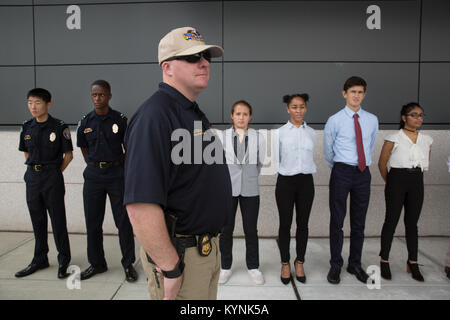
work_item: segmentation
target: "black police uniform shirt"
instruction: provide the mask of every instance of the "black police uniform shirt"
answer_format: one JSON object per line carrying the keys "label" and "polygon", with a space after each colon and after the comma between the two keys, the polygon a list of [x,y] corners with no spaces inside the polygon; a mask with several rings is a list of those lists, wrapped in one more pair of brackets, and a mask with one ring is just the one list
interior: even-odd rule
{"label": "black police uniform shirt", "polygon": [[[84,172],[84,177],[88,179],[100,179],[105,180],[123,178],[123,167],[122,163],[124,159],[124,152],[122,147],[127,126],[127,118],[121,113],[111,108],[105,116],[100,116],[96,114],[95,110],[91,111],[80,120],[77,130],[77,146],[81,148],[88,148],[86,157],[89,164],[87,166]],[[113,162],[114,165],[107,168],[99,168],[98,162]]]}
{"label": "black police uniform shirt", "polygon": [[61,165],[63,160],[63,154],[70,151],[73,151],[73,148],[70,131],[67,125],[61,120],[54,118],[49,114],[47,121],[41,123],[37,122],[35,118],[29,120],[23,123],[20,137],[19,150],[29,154],[28,158],[24,163],[28,165]]}
{"label": "black police uniform shirt", "polygon": [[[204,114],[198,107],[197,103],[193,103],[174,88],[164,83],[159,83],[159,90],[143,103],[130,121],[126,134],[125,141],[127,156],[125,163],[125,185],[124,204],[141,202],[159,204],[165,212],[169,211],[178,217],[176,230],[178,234],[196,235],[208,232],[213,233],[220,232],[224,226],[230,219],[232,196],[229,172],[225,160],[220,164],[207,164],[203,161],[199,164],[174,164],[171,159],[172,148],[181,141],[171,141],[172,131],[181,128],[187,129],[191,136],[192,143],[195,136],[199,137],[198,132],[194,134],[194,121],[201,121],[203,133],[210,127],[210,123]],[[202,142],[202,153],[205,148],[210,142]],[[221,148],[223,159],[225,158]]]}

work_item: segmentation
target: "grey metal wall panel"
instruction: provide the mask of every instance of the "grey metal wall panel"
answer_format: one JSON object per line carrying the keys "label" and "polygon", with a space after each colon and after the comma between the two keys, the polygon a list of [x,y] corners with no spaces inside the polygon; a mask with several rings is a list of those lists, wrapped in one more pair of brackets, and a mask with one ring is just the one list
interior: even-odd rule
{"label": "grey metal wall panel", "polygon": [[[70,5],[88,4],[105,3],[128,3],[149,2],[163,2],[160,0],[35,0],[35,4],[40,5],[44,4],[51,5],[65,4]],[[176,2],[189,1],[193,1],[191,0],[164,0],[164,2],[171,2],[178,1]]]}
{"label": "grey metal wall panel", "polygon": [[[236,2],[224,2],[224,40],[226,61],[391,61],[417,61],[419,41],[419,17],[420,7],[418,1],[301,1],[297,2],[285,1],[240,1]],[[366,20],[370,15],[366,14],[367,6],[377,4],[381,10],[381,30],[369,30],[366,26]]]}
{"label": "grey metal wall panel", "polygon": [[307,93],[311,96],[305,121],[312,123],[325,123],[329,116],[345,106],[345,101],[342,96],[343,84],[348,77],[355,75],[363,77],[368,84],[366,97],[362,105],[364,109],[377,115],[380,122],[389,123],[397,123],[401,106],[406,102],[417,99],[418,67],[413,63],[225,63],[224,72],[224,119],[229,119],[231,104],[240,99],[245,99],[254,107],[253,118],[253,123],[284,123],[289,119],[285,105],[282,101],[282,96],[286,94],[299,93]]}
{"label": "grey metal wall panel", "polygon": [[[142,103],[155,92],[162,77],[161,69],[157,64],[141,64],[137,65],[110,65],[88,66],[49,66],[37,67],[37,85],[50,90],[53,96],[53,107],[51,112],[55,117],[59,117],[69,124],[76,124],[83,115],[91,111],[93,107],[90,97],[90,84],[97,79],[107,80],[111,84],[113,97],[110,103],[111,107],[120,111],[130,118]],[[221,122],[222,118],[221,99],[222,101],[221,89],[222,85],[221,68],[220,64],[213,64],[211,68],[211,78],[209,87],[199,96],[198,102],[201,108],[212,122]]]}
{"label": "grey metal wall panel", "polygon": [[421,63],[421,74],[420,78],[421,82],[420,91],[420,102],[424,109],[427,116],[424,123],[430,123],[434,122],[439,123],[450,123],[450,104],[447,95],[449,90],[450,78],[450,63]]}
{"label": "grey metal wall panel", "polygon": [[69,16],[66,12],[67,6],[44,6],[35,8],[36,20],[36,56],[37,64],[71,64],[106,63],[157,62],[157,49],[160,39],[171,29],[182,26],[190,26],[198,28],[208,42],[222,44],[221,7],[220,3],[200,3],[170,3],[136,4],[86,5],[81,5],[81,30],[69,30],[66,26],[66,20]]}
{"label": "grey metal wall panel", "polygon": [[0,123],[0,125],[11,124],[21,124],[23,121],[32,117],[27,108],[27,100],[26,96],[28,91],[34,87],[34,72],[33,67],[0,67],[0,108],[2,113]]}
{"label": "grey metal wall panel", "polygon": [[32,1],[34,0],[0,0],[0,4],[1,6],[6,5],[32,5]]}
{"label": "grey metal wall panel", "polygon": [[450,11],[450,1],[446,0],[429,0],[423,2],[422,17],[421,51],[421,59],[424,61],[450,61],[450,21],[449,17]]}
{"label": "grey metal wall panel", "polygon": [[0,12],[0,65],[32,65],[34,62],[33,35],[33,24],[32,7],[1,7]]}

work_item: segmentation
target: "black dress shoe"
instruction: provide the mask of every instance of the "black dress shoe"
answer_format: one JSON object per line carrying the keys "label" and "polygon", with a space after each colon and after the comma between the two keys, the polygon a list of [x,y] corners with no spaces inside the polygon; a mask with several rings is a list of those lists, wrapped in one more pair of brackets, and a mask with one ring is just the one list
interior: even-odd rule
{"label": "black dress shoe", "polygon": [[380,265],[381,277],[385,279],[386,280],[390,280],[392,279],[392,275],[391,274],[389,262],[386,262],[380,261]]}
{"label": "black dress shoe", "polygon": [[424,282],[424,279],[419,269],[419,267],[417,263],[410,263],[408,259],[407,264],[407,272],[412,274],[412,278],[420,282]]}
{"label": "black dress shoe", "polygon": [[98,266],[94,267],[93,265],[90,265],[88,269],[87,269],[81,273],[80,278],[81,280],[85,280],[88,279],[97,274],[106,272],[107,270],[107,266]]}
{"label": "black dress shoe", "polygon": [[336,267],[331,267],[327,276],[327,279],[329,283],[334,284],[339,284],[340,282],[340,275],[341,269]]}
{"label": "black dress shoe", "polygon": [[59,279],[63,279],[69,276],[71,274],[67,273],[68,264],[66,265],[59,265],[58,271],[58,275],[57,275]]}
{"label": "black dress shoe", "polygon": [[355,275],[357,279],[365,284],[366,284],[369,277],[365,271],[360,267],[358,267],[348,266],[347,271],[348,272],[351,274]]}
{"label": "black dress shoe", "polygon": [[450,267],[448,266],[446,266],[445,269],[446,276],[448,281],[450,281]]}
{"label": "black dress shoe", "polygon": [[129,282],[136,282],[138,278],[138,275],[133,265],[131,265],[123,270],[125,270],[126,281]]}
{"label": "black dress shoe", "polygon": [[37,271],[41,269],[45,269],[45,268],[49,267],[49,263],[47,262],[39,264],[35,263],[32,262],[32,263],[28,265],[25,269],[21,270],[15,274],[15,277],[19,277],[18,278],[27,276],[32,274]]}

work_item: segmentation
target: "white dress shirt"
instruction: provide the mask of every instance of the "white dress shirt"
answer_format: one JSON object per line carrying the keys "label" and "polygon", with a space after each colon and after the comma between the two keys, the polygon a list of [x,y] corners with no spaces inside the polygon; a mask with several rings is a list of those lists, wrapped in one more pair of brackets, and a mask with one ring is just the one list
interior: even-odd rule
{"label": "white dress shirt", "polygon": [[384,140],[394,142],[394,146],[389,160],[387,164],[388,168],[408,168],[421,167],[423,171],[428,170],[429,162],[429,154],[431,145],[433,141],[432,137],[419,132],[416,143],[413,143],[410,138],[406,135],[401,128],[399,131],[386,137]]}
{"label": "white dress shirt", "polygon": [[292,176],[300,173],[305,174],[311,174],[316,172],[316,166],[313,157],[316,140],[316,132],[304,122],[298,129],[295,125],[288,121],[285,125],[278,129],[278,145],[279,149],[277,158],[278,162],[278,173],[285,176]]}

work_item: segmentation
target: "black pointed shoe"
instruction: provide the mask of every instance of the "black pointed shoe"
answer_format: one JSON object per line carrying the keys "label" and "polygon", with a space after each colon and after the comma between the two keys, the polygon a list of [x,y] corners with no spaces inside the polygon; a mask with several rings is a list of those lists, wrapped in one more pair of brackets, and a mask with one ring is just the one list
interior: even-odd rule
{"label": "black pointed shoe", "polygon": [[381,277],[386,280],[390,280],[392,279],[392,275],[391,274],[389,262],[380,261],[380,265]]}
{"label": "black pointed shoe", "polygon": [[329,283],[334,284],[339,284],[340,282],[340,275],[341,269],[337,267],[331,267],[327,276],[327,279]]}
{"label": "black pointed shoe", "polygon": [[86,270],[81,273],[80,278],[81,280],[85,280],[88,279],[97,274],[106,272],[108,269],[106,265],[104,266],[99,266],[93,267],[95,266],[91,265]]}
{"label": "black pointed shoe", "polygon": [[348,272],[351,274],[355,275],[358,280],[363,283],[366,284],[369,277],[365,271],[360,267],[348,266],[347,268],[347,272]]}
{"label": "black pointed shoe", "polygon": [[419,265],[416,263],[410,263],[408,259],[407,264],[407,272],[412,274],[412,278],[420,282],[424,282],[424,279],[419,269]]}
{"label": "black pointed shoe", "polygon": [[27,276],[32,274],[39,270],[44,269],[49,267],[49,265],[48,260],[47,262],[39,264],[33,262],[28,265],[25,269],[18,271],[15,275],[15,277],[19,277],[18,278]]}
{"label": "black pointed shoe", "polygon": [[58,271],[58,275],[57,275],[59,279],[63,279],[68,277],[71,274],[67,273],[68,264],[64,265],[59,265]]}
{"label": "black pointed shoe", "polygon": [[124,269],[126,278],[127,283],[128,282],[136,282],[138,278],[138,275],[133,265],[130,265],[130,266]]}
{"label": "black pointed shoe", "polygon": [[[288,278],[283,278],[285,277],[280,276],[281,282],[286,285],[289,284],[289,283],[291,279],[291,275],[290,274]],[[290,272],[290,268],[289,263],[282,263],[282,266],[287,266],[285,265],[289,266],[289,274]]]}
{"label": "black pointed shoe", "polygon": [[[298,276],[296,272],[296,278],[299,282],[304,283],[306,282],[306,278],[305,274],[302,276]],[[302,265],[303,268],[303,262],[302,262],[299,260],[295,260],[294,265],[295,267],[298,264]],[[304,274],[304,271],[303,272]]]}

